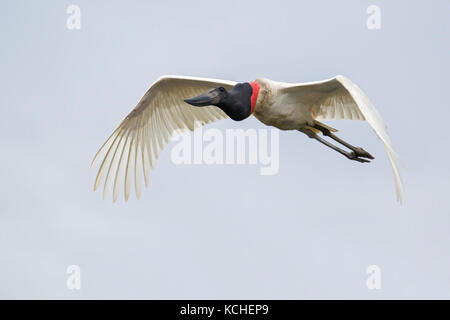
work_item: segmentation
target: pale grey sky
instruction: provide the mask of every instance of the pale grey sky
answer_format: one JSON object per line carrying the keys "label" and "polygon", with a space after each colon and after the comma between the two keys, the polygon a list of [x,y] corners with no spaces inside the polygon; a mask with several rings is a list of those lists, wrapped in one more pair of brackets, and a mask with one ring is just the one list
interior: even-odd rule
{"label": "pale grey sky", "polygon": [[[337,1],[74,1],[2,1],[0,13],[1,110],[0,137],[2,148],[0,194],[0,298],[365,298],[450,298],[450,244],[449,163],[448,103],[449,1]],[[166,73],[249,81],[259,77],[288,82],[316,81],[343,73],[366,92],[387,123],[394,146],[405,165],[402,171],[407,203],[400,207],[395,200],[393,178],[383,147],[365,122],[329,122],[339,129],[342,137],[370,151],[377,158],[369,166],[351,162],[297,132],[280,132],[280,170],[276,176],[261,176],[257,166],[175,166],[170,160],[170,145],[165,149],[139,202],[133,195],[128,203],[101,200],[101,193],[91,192],[96,171],[88,167],[97,149],[157,77]],[[376,263],[382,271],[382,290],[366,289],[366,267]],[[73,264],[81,266],[81,290],[69,291],[66,286],[66,267]],[[66,29],[66,8],[73,3],[81,8],[81,30]],[[381,30],[366,29],[366,8],[373,3],[381,8]],[[217,128],[264,128],[253,118],[240,123],[225,121],[213,125]]]}

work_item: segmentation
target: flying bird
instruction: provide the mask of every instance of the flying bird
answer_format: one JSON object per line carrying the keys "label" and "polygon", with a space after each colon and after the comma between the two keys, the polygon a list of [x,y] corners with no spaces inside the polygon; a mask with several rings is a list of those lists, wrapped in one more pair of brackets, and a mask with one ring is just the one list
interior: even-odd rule
{"label": "flying bird", "polygon": [[[398,201],[403,202],[404,192],[398,166],[399,159],[394,151],[383,120],[364,92],[347,78],[339,75],[328,80],[295,84],[273,81],[262,77],[250,82],[237,83],[233,81],[183,76],[163,76],[154,82],[133,110],[128,114],[95,155],[92,166],[100,165],[94,184],[94,192],[104,180],[103,198],[106,198],[112,189],[113,201],[116,201],[123,186],[125,199],[128,200],[133,181],[137,197],[141,195],[142,177],[148,187],[150,170],[155,164],[159,154],[176,130],[194,130],[197,123],[204,125],[221,119],[230,118],[236,121],[244,120],[252,115],[266,125],[285,130],[297,130],[341,154],[350,160],[362,163],[368,163],[375,158],[362,148],[351,145],[334,134],[337,130],[321,122],[325,120],[345,119],[352,120],[366,120],[384,145],[392,168]],[[324,137],[334,140],[338,145],[328,142]],[[348,149],[343,149],[338,144]]]}

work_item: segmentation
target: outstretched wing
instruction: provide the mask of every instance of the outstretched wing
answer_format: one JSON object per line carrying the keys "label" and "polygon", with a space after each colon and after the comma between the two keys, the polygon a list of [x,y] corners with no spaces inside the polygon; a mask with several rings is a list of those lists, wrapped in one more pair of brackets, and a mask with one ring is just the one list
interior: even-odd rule
{"label": "outstretched wing", "polygon": [[316,82],[295,84],[287,86],[285,89],[289,94],[289,98],[300,101],[310,109],[311,113],[315,119],[320,120],[349,119],[347,120],[366,120],[383,143],[385,147],[393,172],[396,188],[397,198],[402,204],[404,197],[404,191],[398,167],[399,158],[393,149],[391,141],[388,135],[385,123],[364,92],[359,87],[343,76],[338,76],[328,80]]}
{"label": "outstretched wing", "polygon": [[136,194],[139,199],[143,175],[147,187],[151,169],[155,164],[161,150],[165,147],[175,130],[189,129],[193,131],[195,123],[206,124],[228,117],[223,111],[216,107],[211,106],[205,107],[195,107],[185,103],[184,99],[199,95],[213,87],[223,86],[228,90],[237,83],[230,81],[193,77],[171,76],[163,76],[153,83],[150,88],[135,107],[126,117],[98,151],[93,160],[92,166],[100,166],[94,185],[94,191],[99,187],[104,179],[103,199],[107,197],[111,188],[113,188],[113,201],[117,200],[122,185],[124,184],[125,200],[128,200],[133,179],[135,186]]}

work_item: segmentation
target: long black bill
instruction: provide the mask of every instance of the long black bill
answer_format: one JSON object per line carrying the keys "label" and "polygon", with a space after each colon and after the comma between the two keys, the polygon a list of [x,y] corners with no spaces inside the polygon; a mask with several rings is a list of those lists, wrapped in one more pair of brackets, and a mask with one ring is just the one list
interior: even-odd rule
{"label": "long black bill", "polygon": [[194,106],[208,106],[216,104],[220,101],[220,94],[218,90],[214,89],[208,92],[207,92],[195,97],[183,100],[185,101],[185,102]]}

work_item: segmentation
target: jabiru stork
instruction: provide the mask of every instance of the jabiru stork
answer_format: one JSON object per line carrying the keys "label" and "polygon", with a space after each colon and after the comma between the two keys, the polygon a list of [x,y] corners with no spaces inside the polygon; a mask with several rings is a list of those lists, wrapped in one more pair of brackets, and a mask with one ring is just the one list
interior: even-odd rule
{"label": "jabiru stork", "polygon": [[[238,83],[233,81],[183,76],[163,76],[154,82],[133,110],[128,114],[95,155],[92,165],[101,164],[94,184],[94,190],[98,189],[104,179],[103,199],[107,197],[109,190],[113,187],[113,201],[117,200],[122,185],[124,184],[125,200],[128,200],[133,180],[138,199],[141,193],[142,175],[147,187],[150,169],[154,166],[159,154],[176,130],[195,130],[195,123],[206,124],[222,119],[229,118],[236,121],[244,120],[252,115],[266,125],[285,130],[297,130],[338,152],[354,162],[367,163],[375,158],[361,147],[356,147],[339,138],[334,134],[337,130],[319,121],[337,119],[366,120],[384,145],[393,173],[398,201],[403,202],[404,192],[398,166],[399,159],[394,151],[383,120],[364,92],[347,78],[339,75],[328,80],[295,84],[273,81],[262,77],[250,82]],[[322,138],[319,133],[350,149],[347,151]]]}

